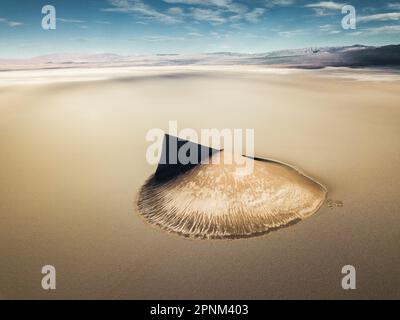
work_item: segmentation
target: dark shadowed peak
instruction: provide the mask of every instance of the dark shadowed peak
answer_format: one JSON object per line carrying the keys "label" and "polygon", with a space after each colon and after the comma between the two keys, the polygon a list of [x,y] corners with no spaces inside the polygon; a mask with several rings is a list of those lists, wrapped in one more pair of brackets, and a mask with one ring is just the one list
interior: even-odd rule
{"label": "dark shadowed peak", "polygon": [[165,134],[160,161],[156,170],[155,175],[156,180],[161,181],[169,180],[191,169],[220,150],[212,148],[188,141],[171,135]]}

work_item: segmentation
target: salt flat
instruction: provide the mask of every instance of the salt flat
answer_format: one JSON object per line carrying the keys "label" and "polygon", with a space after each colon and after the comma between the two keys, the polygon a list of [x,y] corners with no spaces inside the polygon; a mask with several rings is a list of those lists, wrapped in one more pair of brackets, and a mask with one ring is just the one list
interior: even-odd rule
{"label": "salt flat", "polygon": [[[0,72],[0,208],[1,296],[5,298],[95,298],[202,298],[400,298],[398,273],[400,228],[400,161],[400,83],[397,75],[375,70],[328,69],[316,70],[221,66],[156,67],[69,69]],[[167,129],[169,120],[177,120],[181,128],[255,128],[255,153],[261,157],[277,159],[299,167],[328,187],[330,199],[343,202],[343,207],[330,208],[326,205],[314,216],[296,225],[257,238],[228,241],[190,240],[166,233],[148,225],[138,214],[135,203],[138,189],[155,168],[145,162],[146,132],[152,128]],[[41,267],[50,263],[57,268],[57,290],[50,293],[40,289]],[[342,265],[353,264],[357,270],[357,291],[343,291],[340,286]]]}

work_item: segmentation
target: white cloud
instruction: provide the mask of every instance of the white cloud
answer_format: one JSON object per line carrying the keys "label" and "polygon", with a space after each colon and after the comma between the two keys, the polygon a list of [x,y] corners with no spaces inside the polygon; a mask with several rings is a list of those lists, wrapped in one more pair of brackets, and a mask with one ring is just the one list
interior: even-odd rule
{"label": "white cloud", "polygon": [[222,7],[225,7],[232,4],[232,1],[230,0],[163,0],[164,2],[169,3],[175,4],[194,5],[206,5],[204,6],[210,5]]}
{"label": "white cloud", "polygon": [[345,4],[332,1],[323,1],[315,3],[306,5],[306,7],[313,8],[321,9],[334,10],[341,10],[345,5]]}
{"label": "white cloud", "polygon": [[201,0],[162,0],[167,3],[177,4],[194,5],[200,5],[206,3],[212,2],[213,1]]}
{"label": "white cloud", "polygon": [[0,18],[0,22],[1,22],[8,25],[10,27],[18,27],[24,25],[24,23],[16,21],[11,21],[6,18]]}
{"label": "white cloud", "polygon": [[[102,11],[111,12],[132,13],[148,19],[155,19],[164,23],[177,23],[189,19],[199,22],[207,22],[214,25],[224,24],[230,22],[247,21],[253,23],[258,22],[267,9],[259,7],[250,10],[248,6],[243,3],[239,3],[233,0],[163,0],[165,3],[179,5],[160,11],[147,4],[142,0],[107,0],[111,7],[101,9]],[[284,5],[290,3],[294,0],[272,0],[273,3]]]}
{"label": "white cloud", "polygon": [[346,35],[353,36],[358,36],[363,34],[363,32],[361,31],[358,31],[354,32],[346,33]]}
{"label": "white cloud", "polygon": [[295,4],[296,0],[266,0],[266,5],[267,7],[280,6],[290,6]]}
{"label": "white cloud", "polygon": [[97,24],[101,24],[108,25],[112,24],[108,21],[98,20],[94,22]]}
{"label": "white cloud", "polygon": [[358,17],[357,20],[358,22],[362,22],[381,21],[396,21],[400,20],[400,12],[394,12],[390,13],[384,13]]}
{"label": "white cloud", "polygon": [[365,33],[370,35],[387,34],[400,34],[400,25],[392,25],[390,26],[385,26],[370,28],[365,29]]}
{"label": "white cloud", "polygon": [[319,27],[322,32],[325,32],[329,34],[337,34],[341,33],[341,30],[339,30],[337,25],[329,24],[325,24],[327,25],[322,25]]}
{"label": "white cloud", "polygon": [[313,9],[314,11],[316,16],[319,17],[327,16],[332,15],[332,13],[328,13],[326,9],[314,8]]}
{"label": "white cloud", "polygon": [[173,8],[169,8],[167,11],[169,14],[181,16],[184,14],[184,10],[182,8],[178,7],[171,7]]}
{"label": "white cloud", "polygon": [[243,24],[239,23],[234,23],[230,25],[231,27],[232,28],[238,30],[242,30],[244,29]]}
{"label": "white cloud", "polygon": [[277,33],[280,35],[280,36],[289,38],[295,36],[301,35],[305,32],[301,29],[295,29],[297,30],[281,31]]}
{"label": "white cloud", "polygon": [[86,21],[74,19],[73,19],[57,18],[57,21],[67,23],[76,23],[80,24],[82,23],[86,23]]}
{"label": "white cloud", "polygon": [[[196,5],[201,7],[191,7],[190,10],[191,14],[189,16],[198,21],[207,21],[213,24],[222,24],[231,21],[231,22],[245,20],[254,23],[256,23],[265,12],[265,8],[255,8],[250,11],[248,6],[242,3],[235,2],[232,0],[163,0],[164,2],[172,4],[191,5]],[[273,0],[276,1],[292,1],[290,0]]]}
{"label": "white cloud", "polygon": [[139,39],[144,41],[151,42],[162,42],[179,41],[184,41],[185,39],[184,37],[180,37],[164,36],[145,36]]}
{"label": "white cloud", "polygon": [[345,5],[345,4],[332,1],[322,1],[310,4],[309,4],[305,6],[314,10],[316,16],[318,17],[327,16],[331,15],[336,14],[336,11],[340,11]]}
{"label": "white cloud", "polygon": [[387,6],[388,9],[395,10],[400,10],[400,2],[391,2],[393,3],[388,3]]}
{"label": "white cloud", "polygon": [[219,11],[207,9],[197,8],[193,8],[192,11],[192,16],[195,20],[202,21],[207,21],[214,24],[222,24],[228,21],[227,20],[227,19],[222,16]]}
{"label": "white cloud", "polygon": [[205,6],[203,7],[211,6],[216,7],[220,9],[222,9],[228,12],[237,13],[243,13],[247,11],[249,11],[248,10],[247,6],[243,5],[244,4],[237,3],[231,0],[163,0],[164,2],[172,4],[192,5]]}
{"label": "white cloud", "polygon": [[22,22],[12,21],[7,21],[7,24],[11,27],[15,27],[22,26],[23,24]]}
{"label": "white cloud", "polygon": [[108,0],[108,1],[112,7],[110,8],[105,8],[101,9],[102,11],[109,12],[134,13],[139,15],[145,18],[152,18],[157,20],[163,23],[177,23],[182,21],[177,18],[158,11],[140,0]]}
{"label": "white cloud", "polygon": [[385,26],[365,28],[355,32],[349,33],[348,34],[348,35],[353,36],[357,36],[361,35],[365,36],[378,35],[386,35],[384,34],[394,35],[392,34],[400,35],[400,25],[388,25],[386,26]]}
{"label": "white cloud", "polygon": [[190,32],[192,33],[188,33],[189,36],[198,38],[203,37],[203,34],[195,32]]}
{"label": "white cloud", "polygon": [[255,9],[245,14],[244,16],[247,21],[254,23],[258,22],[260,17],[264,14],[265,10],[264,8],[255,8]]}
{"label": "white cloud", "polygon": [[331,31],[337,28],[336,27],[336,26],[332,24],[325,24],[327,25],[322,25],[319,27],[321,31],[327,31],[325,32]]}

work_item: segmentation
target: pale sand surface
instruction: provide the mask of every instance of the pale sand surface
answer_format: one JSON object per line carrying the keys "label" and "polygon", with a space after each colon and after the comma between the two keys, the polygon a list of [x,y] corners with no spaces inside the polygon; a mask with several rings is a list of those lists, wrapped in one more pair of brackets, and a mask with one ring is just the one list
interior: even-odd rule
{"label": "pale sand surface", "polygon": [[[399,251],[400,229],[400,83],[396,77],[386,82],[367,73],[361,82],[362,71],[354,71],[357,77],[334,75],[329,70],[282,72],[270,72],[254,67],[225,70],[216,68],[172,68],[126,73],[123,79],[92,79],[79,82],[79,72],[74,82],[30,83],[32,75],[10,87],[3,78],[16,76],[5,72],[0,75],[0,165],[0,297],[5,298],[226,298],[400,298]],[[326,204],[313,216],[293,226],[257,238],[237,240],[190,240],[170,234],[148,224],[137,213],[135,205],[138,189],[156,168],[146,163],[145,152],[148,145],[144,137],[150,128],[167,129],[168,120],[177,120],[180,128],[255,128],[256,156],[276,159],[297,166],[329,188],[328,198],[343,201],[344,207],[329,208]],[[57,268],[57,291],[46,292],[41,289],[41,269],[47,263]],[[357,268],[357,291],[341,290],[341,268],[348,263]],[[53,76],[62,77],[63,70],[55,70]],[[115,68],[114,77],[121,74]]]}
{"label": "pale sand surface", "polygon": [[168,231],[193,238],[224,239],[245,238],[264,234],[295,223],[316,213],[326,200],[326,188],[292,168],[283,164],[267,160],[256,160],[246,157],[241,157],[238,164],[233,162],[233,155],[225,151],[214,153],[207,163],[199,164],[190,170],[167,181],[160,182],[155,175],[150,178],[141,189],[139,193],[138,204],[139,213],[143,215],[147,221]]}

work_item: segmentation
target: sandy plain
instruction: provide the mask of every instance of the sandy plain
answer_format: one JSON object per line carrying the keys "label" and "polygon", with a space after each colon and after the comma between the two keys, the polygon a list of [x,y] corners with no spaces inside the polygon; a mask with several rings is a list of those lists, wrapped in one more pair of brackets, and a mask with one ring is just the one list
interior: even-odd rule
{"label": "sandy plain", "polygon": [[[275,69],[254,66],[165,67],[11,71],[0,73],[0,298],[72,298],[177,299],[356,298],[400,298],[400,280],[398,276],[400,261],[400,105],[400,77],[383,71],[338,69],[311,70]],[[138,214],[135,202],[139,188],[156,167],[146,163],[145,152],[148,145],[144,135],[151,128],[167,129],[169,120],[177,120],[180,128],[255,128],[255,154],[260,157],[277,159],[300,168],[328,188],[330,203],[344,205],[329,207],[327,203],[313,216],[293,226],[256,238],[236,240],[189,240],[149,225]],[[57,272],[57,289],[48,293],[41,288],[41,267],[47,264],[55,265]],[[357,290],[345,291],[341,288],[342,265],[353,264],[357,271]]]}

